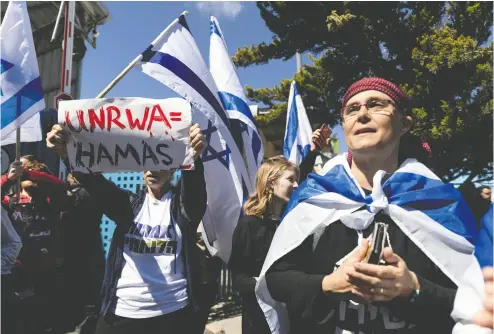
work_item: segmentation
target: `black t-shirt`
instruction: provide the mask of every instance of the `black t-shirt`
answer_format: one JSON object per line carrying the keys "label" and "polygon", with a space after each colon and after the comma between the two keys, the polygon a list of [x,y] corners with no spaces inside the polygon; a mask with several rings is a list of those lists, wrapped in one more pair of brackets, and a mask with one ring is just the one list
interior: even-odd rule
{"label": "black t-shirt", "polygon": [[21,203],[12,202],[10,206],[11,208],[10,216],[12,224],[19,235],[22,241],[23,246],[19,255],[19,260],[31,270],[36,271],[43,271],[54,267],[58,251],[57,246],[57,219],[50,210],[49,204],[43,201],[35,201],[34,199],[26,197],[21,197]]}
{"label": "black t-shirt", "polygon": [[67,191],[67,195],[66,205],[61,214],[61,231],[63,239],[63,246],[65,254],[68,260],[74,259],[78,262],[82,261],[87,265],[95,264],[94,261],[98,259],[98,265],[104,258],[104,250],[102,244],[100,232],[100,226],[103,214],[85,188],[78,185],[70,185]]}
{"label": "black t-shirt", "polygon": [[[347,227],[340,221],[335,222],[310,236],[298,247],[273,264],[266,276],[268,288],[274,299],[286,303],[290,316],[291,333],[335,334],[345,330],[359,334],[382,333],[451,333],[454,322],[450,317],[456,292],[456,286],[400,229],[388,216],[380,215],[379,220],[388,224],[389,240],[394,252],[404,259],[409,269],[417,274],[421,287],[419,296],[412,304],[408,298],[396,298],[392,301],[383,303],[359,304],[352,302],[352,295],[327,295],[322,292],[322,278],[337,269],[347,255],[353,251],[358,244],[358,232]],[[374,223],[362,232],[363,237],[368,237],[373,231]],[[325,323],[317,324],[326,319]]]}

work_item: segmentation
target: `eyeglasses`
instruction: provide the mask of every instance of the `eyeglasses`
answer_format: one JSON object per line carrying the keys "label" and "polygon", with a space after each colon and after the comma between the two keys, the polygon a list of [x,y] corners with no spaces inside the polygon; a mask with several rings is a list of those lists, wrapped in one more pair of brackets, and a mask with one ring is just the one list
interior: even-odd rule
{"label": "eyeglasses", "polygon": [[354,104],[348,105],[342,108],[341,113],[344,121],[357,116],[360,111],[362,106],[366,107],[369,113],[378,113],[384,111],[388,111],[389,106],[395,106],[394,102],[390,100],[374,99],[363,104]]}

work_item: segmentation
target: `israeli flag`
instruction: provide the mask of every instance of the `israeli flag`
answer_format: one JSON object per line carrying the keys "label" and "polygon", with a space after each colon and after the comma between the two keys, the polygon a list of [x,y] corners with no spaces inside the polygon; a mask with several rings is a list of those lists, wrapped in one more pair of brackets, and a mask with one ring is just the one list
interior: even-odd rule
{"label": "israeli flag", "polygon": [[[484,284],[480,267],[475,257],[473,244],[477,233],[475,220],[460,193],[450,184],[445,184],[425,166],[413,159],[406,160],[394,174],[390,175],[379,170],[374,177],[372,194],[368,197],[352,175],[346,153],[329,161],[324,168],[322,176],[312,172],[292,196],[287,206],[282,222],[277,230],[262,269],[256,288],[256,295],[273,333],[288,333],[288,318],[284,305],[272,299],[267,288],[265,277],[267,270],[279,259],[300,245],[305,239],[316,231],[339,220],[348,227],[357,231],[366,229],[373,221],[373,217],[381,210],[388,214],[401,230],[458,286],[470,286],[467,304],[459,305],[457,333],[484,333],[480,329],[470,323],[473,314],[481,308]],[[367,210],[357,210],[365,205]]]}
{"label": "israeli flag", "polygon": [[263,160],[264,154],[261,137],[255,123],[253,116],[247,103],[247,99],[242,86],[237,75],[235,67],[229,55],[224,37],[219,24],[215,17],[212,16],[210,24],[210,70],[219,91],[219,97],[225,110],[230,120],[234,120],[240,123],[239,129],[241,132],[240,136],[242,139],[251,184],[255,184],[257,171]]}
{"label": "israeli flag", "polygon": [[207,146],[202,155],[202,160],[204,164],[208,203],[207,211],[203,219],[203,225],[207,236],[205,240],[211,252],[227,263],[230,257],[233,232],[240,216],[243,200],[253,190],[245,164],[229,130],[229,119],[219,99],[218,90],[187,24],[183,13],[153,42],[143,54],[141,64],[143,72],[166,85],[185,98],[192,106],[192,117],[194,122],[199,124],[206,138]]}
{"label": "israeli flag", "polygon": [[283,147],[283,155],[290,161],[298,165],[299,165],[308,154],[310,150],[312,132],[309,120],[295,81],[292,81],[291,85],[288,103],[286,128]]}
{"label": "israeli flag", "polygon": [[39,112],[44,109],[45,105],[34,44],[26,1],[10,1],[0,28],[1,54],[0,80],[1,136],[2,146],[16,142],[16,129],[21,128],[21,141],[26,142],[40,141],[42,137]]}
{"label": "israeli flag", "polygon": [[477,258],[479,262],[482,267],[494,265],[493,260],[493,227],[494,204],[491,204],[488,210],[485,215],[481,219],[481,223],[482,225],[479,232],[476,243],[475,252]]}

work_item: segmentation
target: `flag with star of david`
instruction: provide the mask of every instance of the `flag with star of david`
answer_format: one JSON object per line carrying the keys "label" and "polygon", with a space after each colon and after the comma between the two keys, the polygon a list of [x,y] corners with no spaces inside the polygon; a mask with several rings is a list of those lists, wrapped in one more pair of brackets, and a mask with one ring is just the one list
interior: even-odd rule
{"label": "flag with star of david", "polygon": [[3,145],[11,144],[16,142],[16,129],[21,128],[21,141],[26,142],[33,142],[42,140],[40,117],[39,112],[45,108],[45,104],[29,17],[25,1],[10,1],[0,28],[1,53],[0,80],[1,140]]}
{"label": "flag with star of david", "polygon": [[299,166],[303,160],[309,153],[312,134],[311,126],[304,106],[295,81],[292,81],[291,86],[288,103],[286,128],[283,146],[283,154],[287,159]]}
{"label": "flag with star of david", "polygon": [[219,90],[219,96],[228,116],[234,125],[237,121],[238,127],[232,127],[232,132],[236,130],[240,133],[236,136],[242,139],[242,144],[250,177],[251,183],[255,185],[257,171],[263,160],[264,152],[261,137],[256,125],[252,114],[248,105],[244,90],[237,75],[235,67],[231,59],[227,49],[225,40],[219,24],[215,17],[211,17],[210,26],[210,71]]}
{"label": "flag with star of david", "polygon": [[203,221],[203,225],[206,236],[205,240],[210,251],[227,263],[230,256],[233,232],[241,214],[243,202],[248,193],[253,190],[246,167],[241,154],[229,130],[229,119],[219,98],[217,87],[209,70],[188,27],[185,16],[181,14],[142,54],[141,67],[143,72],[174,90],[192,104],[192,121],[198,123],[203,131],[207,144],[201,158],[204,163],[206,185],[208,200],[208,206]]}

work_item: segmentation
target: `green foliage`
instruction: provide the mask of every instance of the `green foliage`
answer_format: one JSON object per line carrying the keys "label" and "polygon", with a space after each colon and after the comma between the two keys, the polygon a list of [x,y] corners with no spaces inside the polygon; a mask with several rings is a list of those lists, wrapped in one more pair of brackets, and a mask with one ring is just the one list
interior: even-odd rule
{"label": "green foliage", "polygon": [[262,128],[272,124],[276,122],[281,122],[286,121],[286,112],[287,104],[285,103],[281,103],[272,107],[269,113],[262,115],[258,115],[255,119],[257,125]]}
{"label": "green foliage", "polygon": [[239,49],[233,58],[237,66],[248,66],[266,63],[273,59],[290,60],[297,51],[310,53],[311,62],[292,78],[286,78],[273,88],[247,89],[247,94],[251,100],[260,101],[274,110],[273,114],[258,116],[258,122],[263,126],[284,120],[290,82],[296,80],[311,122],[316,123],[324,121],[333,126],[340,122],[339,114],[341,97],[352,82],[367,76],[380,76],[399,84],[413,100],[414,127],[412,132],[423,137],[431,144],[437,161],[436,172],[447,181],[468,174],[470,179],[492,177],[493,140],[492,131],[493,101],[493,44],[488,42],[492,32],[492,2],[468,2],[257,2],[261,17],[273,34],[273,41]]}

